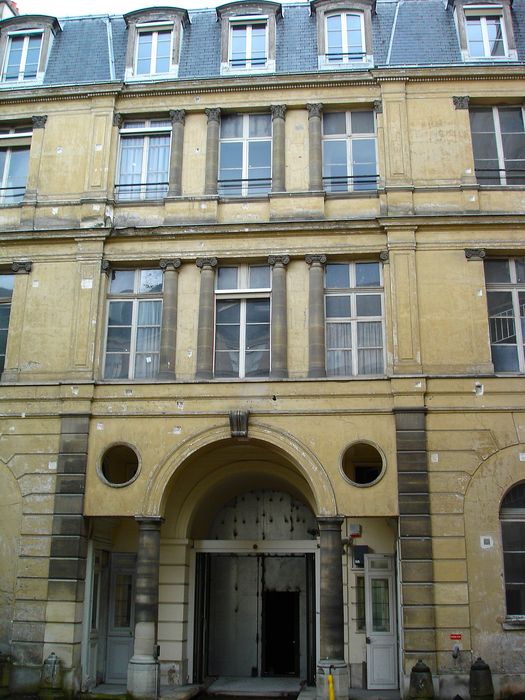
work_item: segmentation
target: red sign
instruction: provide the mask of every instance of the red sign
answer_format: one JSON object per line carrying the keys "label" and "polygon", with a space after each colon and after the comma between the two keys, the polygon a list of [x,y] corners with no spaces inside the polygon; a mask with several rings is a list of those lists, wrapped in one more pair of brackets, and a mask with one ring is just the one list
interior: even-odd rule
{"label": "red sign", "polygon": [[461,640],[462,638],[462,634],[460,633],[452,633],[454,634],[450,634],[450,639],[453,640]]}

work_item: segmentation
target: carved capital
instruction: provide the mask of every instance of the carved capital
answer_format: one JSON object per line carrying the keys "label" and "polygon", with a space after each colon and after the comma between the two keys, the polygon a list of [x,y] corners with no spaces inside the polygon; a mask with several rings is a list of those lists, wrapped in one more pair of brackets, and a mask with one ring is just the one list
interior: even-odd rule
{"label": "carved capital", "polygon": [[311,266],[314,265],[319,265],[323,266],[327,261],[327,256],[323,254],[306,254],[305,259],[306,263]]}
{"label": "carved capital", "polygon": [[109,261],[107,259],[103,259],[101,262],[101,272],[109,276],[111,270],[111,266]]}
{"label": "carved capital", "polygon": [[383,262],[388,262],[389,260],[389,251],[387,250],[381,250],[379,254],[379,259]]}
{"label": "carved capital", "polygon": [[47,121],[47,115],[34,115],[36,116],[32,116],[32,123],[33,129],[35,129],[44,128]]}
{"label": "carved capital", "polygon": [[179,258],[173,259],[160,259],[159,266],[164,273],[169,270],[176,270],[180,267],[182,263]]}
{"label": "carved capital", "polygon": [[32,269],[32,261],[15,261],[11,263],[11,269],[13,273],[20,274],[29,274]]}
{"label": "carved capital", "polygon": [[268,258],[268,264],[273,267],[274,265],[284,266],[288,265],[290,261],[290,257],[287,255],[269,255]]}
{"label": "carved capital", "polygon": [[248,428],[249,410],[231,410],[229,416],[231,437],[242,438],[248,438]]}
{"label": "carved capital", "polygon": [[123,120],[123,116],[120,112],[115,112],[113,115],[113,122],[112,120],[113,125],[119,128],[122,126]]}
{"label": "carved capital", "polygon": [[467,96],[453,96],[453,105],[456,110],[467,110],[469,107],[469,102],[470,98]]}
{"label": "carved capital", "polygon": [[169,110],[169,115],[173,125],[177,123],[184,125],[185,121],[185,115],[186,113],[184,109],[178,109],[176,110]]}
{"label": "carved capital", "polygon": [[486,257],[486,253],[485,249],[479,248],[477,249],[465,249],[465,256],[467,260],[478,261],[482,261]]}
{"label": "carved capital", "polygon": [[278,105],[271,105],[270,109],[271,113],[273,119],[279,118],[284,119],[287,108],[285,104],[280,104]]}
{"label": "carved capital", "polygon": [[308,119],[315,118],[320,118],[322,113],[323,107],[322,103],[310,103],[306,105],[308,112]]}
{"label": "carved capital", "polygon": [[206,108],[205,111],[208,121],[208,123],[214,121],[219,122],[220,120],[220,116],[221,112],[220,108]]}
{"label": "carved capital", "polygon": [[377,114],[382,114],[383,112],[383,105],[382,100],[378,99],[373,101],[373,111]]}
{"label": "carved capital", "polygon": [[210,258],[197,258],[196,263],[197,267],[201,268],[202,269],[206,267],[213,268],[217,267],[217,258],[213,257],[208,257]]}

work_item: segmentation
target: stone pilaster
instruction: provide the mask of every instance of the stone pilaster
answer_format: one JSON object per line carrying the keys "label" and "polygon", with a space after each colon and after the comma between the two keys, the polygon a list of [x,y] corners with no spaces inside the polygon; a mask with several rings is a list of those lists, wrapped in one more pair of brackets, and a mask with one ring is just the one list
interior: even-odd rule
{"label": "stone pilaster", "polygon": [[205,167],[205,194],[212,195],[217,193],[218,166],[219,154],[220,118],[220,108],[211,108],[205,110],[207,118],[206,164]]}
{"label": "stone pilaster", "polygon": [[271,105],[272,125],[272,192],[283,192],[286,190],[285,181],[285,121],[286,105]]}
{"label": "stone pilaster", "polygon": [[170,116],[172,123],[171,151],[170,156],[169,187],[168,194],[171,196],[180,196],[182,193],[182,175],[183,153],[184,126],[185,122],[185,110],[170,110]]}
{"label": "stone pilaster", "polygon": [[160,529],[162,521],[161,517],[149,517],[135,516],[139,526],[139,538],[135,587],[135,623],[134,652],[128,666],[128,678],[127,691],[135,700],[154,700],[158,697],[159,677],[159,663],[157,657],[157,633],[160,544]]}
{"label": "stone pilaster", "polygon": [[160,266],[164,273],[163,300],[160,353],[159,379],[175,379],[177,314],[178,286],[178,269],[181,265],[181,259],[173,259],[169,260],[160,260]]}
{"label": "stone pilaster", "polygon": [[324,266],[327,259],[325,255],[308,255],[304,258],[309,266],[309,363],[308,377],[326,377],[325,349],[325,322],[324,299]]}
{"label": "stone pilaster", "polygon": [[321,126],[322,104],[307,104],[309,131],[309,187],[310,191],[320,191],[323,189],[322,184],[322,149]]}
{"label": "stone pilaster", "polygon": [[208,379],[212,378],[213,372],[213,349],[214,327],[214,288],[215,274],[214,269],[217,265],[217,258],[200,258],[195,262],[201,271],[198,324],[196,379]]}
{"label": "stone pilaster", "polygon": [[268,256],[268,262],[272,269],[272,293],[271,316],[271,364],[270,379],[279,379],[288,377],[287,354],[287,305],[286,282],[286,268],[290,259],[288,255],[282,256]]}

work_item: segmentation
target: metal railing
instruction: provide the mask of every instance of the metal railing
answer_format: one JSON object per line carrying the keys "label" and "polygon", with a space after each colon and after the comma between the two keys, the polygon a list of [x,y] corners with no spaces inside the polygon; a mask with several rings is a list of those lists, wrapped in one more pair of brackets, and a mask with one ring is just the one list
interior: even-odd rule
{"label": "metal railing", "polygon": [[21,202],[24,196],[26,191],[25,185],[23,186],[16,186],[6,187],[0,188],[0,204],[4,205],[9,204],[17,203]]}
{"label": "metal railing", "polygon": [[241,196],[263,194],[269,193],[271,188],[271,178],[249,178],[239,179],[218,179],[218,194],[226,196]]}
{"label": "metal railing", "polygon": [[165,181],[157,182],[145,182],[137,183],[115,184],[115,195],[118,200],[129,200],[160,199],[164,198],[168,191],[169,182]]}
{"label": "metal railing", "polygon": [[329,52],[325,54],[325,56],[328,62],[342,62],[363,61],[365,56],[365,52],[350,52],[346,53],[342,52]]}
{"label": "metal railing", "polygon": [[335,176],[326,176],[322,177],[324,190],[328,192],[340,192],[351,191],[372,190],[376,189],[379,176],[378,174],[370,174],[368,175],[357,175]]}
{"label": "metal railing", "polygon": [[476,177],[480,184],[512,184],[525,185],[525,167],[523,168],[475,168]]}

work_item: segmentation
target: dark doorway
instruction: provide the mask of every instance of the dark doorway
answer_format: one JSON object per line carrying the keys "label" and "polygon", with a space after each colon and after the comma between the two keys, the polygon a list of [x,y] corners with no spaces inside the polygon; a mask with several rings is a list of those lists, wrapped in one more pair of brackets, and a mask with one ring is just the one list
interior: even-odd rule
{"label": "dark doorway", "polygon": [[264,591],[263,596],[263,659],[263,675],[274,676],[299,676],[299,670],[299,592]]}

